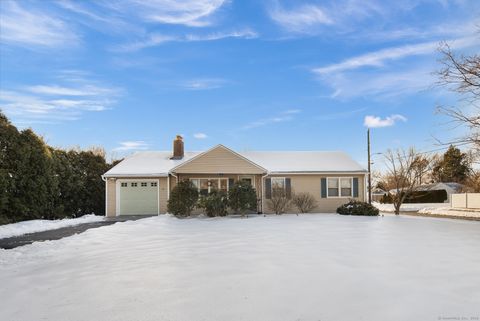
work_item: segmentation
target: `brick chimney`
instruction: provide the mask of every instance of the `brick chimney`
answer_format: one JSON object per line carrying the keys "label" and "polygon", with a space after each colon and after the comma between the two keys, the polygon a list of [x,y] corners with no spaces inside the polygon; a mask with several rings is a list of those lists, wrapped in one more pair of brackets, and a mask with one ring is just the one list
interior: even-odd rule
{"label": "brick chimney", "polygon": [[184,145],[183,138],[181,135],[177,135],[174,141],[173,142],[173,154],[172,159],[182,159],[184,156]]}

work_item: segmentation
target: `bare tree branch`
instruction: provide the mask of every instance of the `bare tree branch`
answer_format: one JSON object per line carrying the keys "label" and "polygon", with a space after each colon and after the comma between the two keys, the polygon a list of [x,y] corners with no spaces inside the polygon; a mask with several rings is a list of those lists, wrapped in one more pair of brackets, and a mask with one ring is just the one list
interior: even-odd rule
{"label": "bare tree branch", "polygon": [[[437,85],[446,87],[452,91],[459,94],[467,107],[459,108],[461,107],[441,106],[437,107],[438,112],[446,115],[460,126],[465,126],[470,129],[467,136],[456,138],[455,143],[465,143],[473,145],[478,150],[480,150],[480,55],[476,54],[469,56],[460,55],[460,56],[455,55],[448,44],[444,43],[438,49],[442,56],[440,60],[442,68],[437,71],[438,80]],[[451,144],[455,142],[447,142]]]}

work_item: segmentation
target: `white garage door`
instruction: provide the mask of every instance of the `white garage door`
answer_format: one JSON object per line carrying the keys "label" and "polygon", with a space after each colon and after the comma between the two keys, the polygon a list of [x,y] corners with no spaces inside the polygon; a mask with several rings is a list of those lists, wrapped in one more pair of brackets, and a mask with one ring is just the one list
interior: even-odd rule
{"label": "white garage door", "polygon": [[159,195],[158,188],[158,180],[125,180],[119,182],[119,215],[143,215],[158,214],[158,205],[159,207],[158,199]]}

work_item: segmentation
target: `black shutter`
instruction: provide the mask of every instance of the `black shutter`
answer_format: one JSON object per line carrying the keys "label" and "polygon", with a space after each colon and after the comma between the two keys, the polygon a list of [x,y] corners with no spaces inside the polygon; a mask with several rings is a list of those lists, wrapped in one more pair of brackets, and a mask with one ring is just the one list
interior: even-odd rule
{"label": "black shutter", "polygon": [[230,178],[228,180],[228,184],[230,190],[233,186],[234,186],[235,182],[234,178]]}
{"label": "black shutter", "polygon": [[287,198],[291,198],[291,179],[289,178],[285,178],[285,190],[286,196]]}
{"label": "black shutter", "polygon": [[321,178],[321,198],[326,198],[327,196],[327,179],[325,178]]}
{"label": "black shutter", "polygon": [[354,177],[353,180],[353,197],[358,197],[359,184],[358,184],[359,182],[357,177]]}
{"label": "black shutter", "polygon": [[265,198],[267,199],[271,199],[271,178],[266,178],[265,181]]}

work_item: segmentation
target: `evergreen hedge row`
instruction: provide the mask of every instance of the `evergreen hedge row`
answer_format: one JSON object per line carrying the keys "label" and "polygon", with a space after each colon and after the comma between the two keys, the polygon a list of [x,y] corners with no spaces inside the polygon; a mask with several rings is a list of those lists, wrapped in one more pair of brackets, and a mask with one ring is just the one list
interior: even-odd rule
{"label": "evergreen hedge row", "polygon": [[80,150],[63,150],[49,146],[30,129],[20,131],[10,123],[6,116],[0,112],[0,224],[4,224],[33,219],[55,219],[67,217],[74,217],[92,213],[99,215],[104,215],[105,205],[105,184],[100,177],[114,164],[108,164],[105,159],[105,154],[102,149]]}

